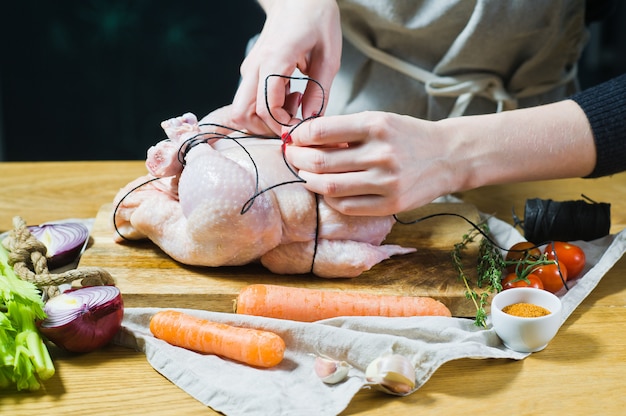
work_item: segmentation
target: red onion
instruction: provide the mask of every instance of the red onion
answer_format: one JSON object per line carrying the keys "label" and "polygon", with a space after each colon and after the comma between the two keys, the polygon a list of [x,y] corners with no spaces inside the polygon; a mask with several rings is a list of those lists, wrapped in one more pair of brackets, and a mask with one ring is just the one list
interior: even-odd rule
{"label": "red onion", "polygon": [[43,243],[47,249],[47,256],[48,267],[50,270],[67,265],[73,261],[79,256],[87,241],[89,236],[89,230],[85,225],[79,222],[68,222],[66,223],[47,223],[36,226],[29,226],[28,228],[33,236]]}
{"label": "red onion", "polygon": [[77,289],[69,290],[47,301],[44,308],[47,318],[38,323],[41,333],[56,345],[68,351],[81,353],[93,351],[109,343],[121,326],[123,315],[123,302],[121,294],[118,288],[114,286],[91,286]]}

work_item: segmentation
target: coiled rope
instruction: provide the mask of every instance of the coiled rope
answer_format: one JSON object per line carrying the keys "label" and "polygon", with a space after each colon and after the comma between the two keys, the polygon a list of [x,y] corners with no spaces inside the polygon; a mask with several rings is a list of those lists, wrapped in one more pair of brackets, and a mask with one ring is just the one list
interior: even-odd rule
{"label": "coiled rope", "polygon": [[59,273],[51,273],[48,269],[46,254],[47,250],[45,245],[34,237],[21,217],[17,216],[13,218],[13,228],[2,242],[9,255],[9,263],[20,278],[33,284],[42,291],[44,297],[51,298],[61,293],[59,286],[65,284],[71,284],[78,280],[81,286],[112,285],[116,282],[109,272],[99,267],[86,267],[78,269],[72,269]]}

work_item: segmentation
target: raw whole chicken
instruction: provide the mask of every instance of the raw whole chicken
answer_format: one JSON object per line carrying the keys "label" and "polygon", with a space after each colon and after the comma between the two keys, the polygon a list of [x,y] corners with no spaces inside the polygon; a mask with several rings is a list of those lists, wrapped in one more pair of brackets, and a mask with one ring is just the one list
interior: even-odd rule
{"label": "raw whole chicken", "polygon": [[199,124],[195,115],[188,113],[165,121],[161,124],[168,138],[149,149],[146,164],[149,173],[130,183],[119,191],[114,200],[115,214],[116,242],[148,238],[174,259],[188,265],[212,266],[241,265],[259,261],[269,270],[278,274],[301,274],[311,272],[320,277],[355,277],[393,255],[405,254],[416,250],[395,245],[381,245],[395,222],[392,216],[380,217],[346,216],[328,206],[323,198],[306,190],[283,158],[280,140],[249,138],[217,137],[208,133],[211,129]]}

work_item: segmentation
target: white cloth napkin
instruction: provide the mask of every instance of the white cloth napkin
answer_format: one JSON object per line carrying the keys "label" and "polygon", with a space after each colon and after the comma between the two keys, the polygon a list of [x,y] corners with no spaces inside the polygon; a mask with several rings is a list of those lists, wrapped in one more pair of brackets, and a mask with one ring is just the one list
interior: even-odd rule
{"label": "white cloth napkin", "polygon": [[[196,310],[185,310],[190,314],[220,322],[271,330],[282,336],[287,346],[284,361],[272,369],[258,369],[210,355],[203,355],[172,346],[152,336],[148,328],[150,317],[160,309],[154,308],[126,308],[122,329],[115,339],[116,344],[144,351],[150,364],[159,372],[196,399],[215,410],[228,415],[335,415],[343,411],[360,389],[368,387],[364,372],[368,364],[377,357],[390,352],[406,355],[416,365],[416,390],[423,385],[440,366],[449,361],[462,358],[484,359],[489,358],[524,359],[530,354],[515,352],[504,347],[492,328],[484,329],[475,326],[473,319],[459,318],[427,317],[395,318],[363,317],[334,318],[314,323],[304,323],[257,317]],[[583,276],[570,283],[571,289],[562,295],[564,321],[597,284],[603,276],[623,254],[626,248],[626,230],[592,242],[577,242],[587,254],[587,265]],[[326,385],[314,374],[313,367],[316,353],[348,362],[352,366],[347,381],[334,385]],[[490,218],[490,228],[498,243],[505,248],[523,239],[517,230],[496,218]]]}

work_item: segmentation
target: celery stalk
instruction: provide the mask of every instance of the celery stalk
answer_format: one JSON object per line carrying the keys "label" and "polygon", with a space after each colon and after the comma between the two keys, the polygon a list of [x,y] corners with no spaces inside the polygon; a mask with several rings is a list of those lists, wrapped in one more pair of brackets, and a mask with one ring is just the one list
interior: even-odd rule
{"label": "celery stalk", "polygon": [[53,376],[55,371],[53,363],[46,346],[35,324],[35,320],[45,318],[42,298],[36,286],[19,278],[8,263],[8,254],[5,249],[0,243],[0,388],[14,386],[19,390],[36,390],[40,388],[40,382]]}

